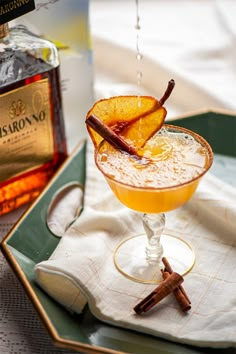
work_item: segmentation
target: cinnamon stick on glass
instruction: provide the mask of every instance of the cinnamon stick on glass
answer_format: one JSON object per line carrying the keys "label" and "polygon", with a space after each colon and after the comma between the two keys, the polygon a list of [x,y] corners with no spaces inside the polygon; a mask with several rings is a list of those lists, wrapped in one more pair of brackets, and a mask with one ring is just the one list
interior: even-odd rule
{"label": "cinnamon stick on glass", "polygon": [[86,120],[86,124],[87,124],[92,128],[102,137],[109,143],[114,147],[121,150],[126,152],[132,155],[138,155],[137,150],[132,146],[127,143],[122,137],[117,134],[110,128],[103,123],[98,117],[94,115],[90,115]]}

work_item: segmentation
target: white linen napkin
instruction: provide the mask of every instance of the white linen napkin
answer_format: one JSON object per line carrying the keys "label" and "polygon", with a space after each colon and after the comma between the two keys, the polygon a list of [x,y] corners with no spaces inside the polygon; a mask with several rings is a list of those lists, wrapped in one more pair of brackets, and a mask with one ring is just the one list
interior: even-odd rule
{"label": "white linen napkin", "polygon": [[235,205],[236,195],[235,189],[223,183],[209,173],[203,179],[194,197],[185,206],[167,214],[167,223],[166,228],[173,233],[180,232],[182,237],[193,246],[196,253],[196,264],[190,273],[186,275],[184,286],[192,301],[192,309],[187,315],[180,312],[173,296],[169,296],[145,315],[139,316],[133,311],[133,307],[154,289],[155,285],[142,284],[129,280],[119,273],[113,264],[113,252],[117,244],[125,237],[138,234],[142,231],[140,216],[136,213],[122,206],[112,194],[100,172],[96,168],[93,161],[93,149],[89,143],[88,161],[87,168],[88,180],[85,197],[85,207],[83,213],[65,233],[61,239],[59,244],[49,259],[36,265],[35,270],[37,281],[42,288],[70,311],[80,313],[83,309],[87,301],[92,312],[97,318],[111,324],[163,337],[167,339],[200,346],[221,347],[236,346],[235,330],[236,316],[236,209]]}

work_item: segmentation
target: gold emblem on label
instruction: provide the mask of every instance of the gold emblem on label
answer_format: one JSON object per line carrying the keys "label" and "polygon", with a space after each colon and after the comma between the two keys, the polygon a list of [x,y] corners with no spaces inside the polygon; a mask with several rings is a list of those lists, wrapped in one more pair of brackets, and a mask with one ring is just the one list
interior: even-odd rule
{"label": "gold emblem on label", "polygon": [[13,101],[9,110],[9,115],[11,119],[12,119],[17,116],[20,116],[21,114],[25,114],[26,108],[26,106],[24,102],[20,99],[16,100],[18,101]]}

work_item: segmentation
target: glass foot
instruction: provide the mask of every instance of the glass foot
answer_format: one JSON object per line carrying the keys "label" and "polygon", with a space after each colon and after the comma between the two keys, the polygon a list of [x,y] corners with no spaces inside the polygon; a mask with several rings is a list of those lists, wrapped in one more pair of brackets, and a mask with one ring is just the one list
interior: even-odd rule
{"label": "glass foot", "polygon": [[[163,280],[160,269],[165,267],[163,264],[153,263],[148,263],[146,259],[145,247],[147,236],[145,235],[138,235],[124,240],[116,247],[114,254],[114,263],[119,272],[128,278],[134,281],[144,283],[158,283]],[[161,243],[164,250],[163,257],[166,257],[174,271],[182,275],[184,275],[190,271],[194,265],[195,261],[195,255],[190,245],[183,240],[175,236],[163,234],[161,239]]]}

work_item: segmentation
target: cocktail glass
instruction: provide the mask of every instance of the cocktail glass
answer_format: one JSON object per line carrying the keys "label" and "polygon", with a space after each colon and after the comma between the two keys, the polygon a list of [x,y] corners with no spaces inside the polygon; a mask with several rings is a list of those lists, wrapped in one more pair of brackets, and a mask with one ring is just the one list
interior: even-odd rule
{"label": "cocktail glass", "polygon": [[[103,174],[115,196],[127,207],[142,214],[143,224],[145,233],[129,237],[118,244],[114,254],[114,261],[117,268],[123,275],[135,281],[146,283],[158,283],[162,278],[160,270],[162,256],[167,257],[175,271],[183,275],[191,270],[195,262],[195,255],[193,249],[181,236],[177,229],[175,234],[169,234],[165,229],[165,213],[180,207],[190,199],[196,190],[199,183],[204,174],[209,170],[213,160],[213,153],[211,147],[204,138],[189,130],[171,125],[163,125],[162,129],[148,142],[144,152],[144,159],[140,160],[114,148],[107,142],[103,140],[95,151],[95,161],[98,168]],[[144,179],[136,183],[137,176],[144,172]],[[152,170],[159,170],[158,177]],[[174,164],[169,163],[170,159],[174,160]],[[151,166],[151,170],[147,170],[147,165]],[[156,183],[156,178],[160,178],[160,182]],[[164,165],[168,167],[164,173]],[[186,154],[183,152],[186,145]],[[189,174],[190,169],[194,172]],[[186,155],[183,159],[181,155]]]}

